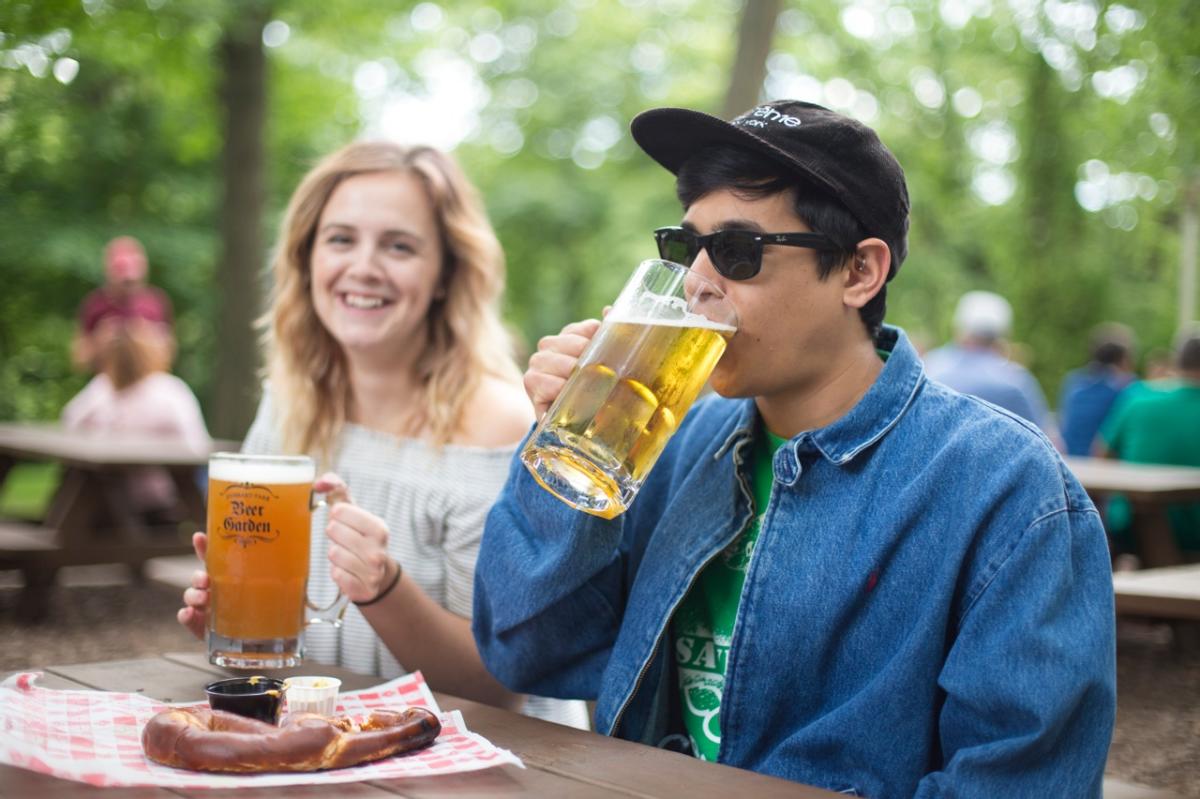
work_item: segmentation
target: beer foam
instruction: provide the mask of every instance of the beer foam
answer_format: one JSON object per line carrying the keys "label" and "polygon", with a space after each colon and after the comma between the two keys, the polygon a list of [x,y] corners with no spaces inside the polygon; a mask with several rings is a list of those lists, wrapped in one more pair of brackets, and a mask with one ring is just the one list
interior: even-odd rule
{"label": "beer foam", "polygon": [[668,318],[623,314],[616,312],[611,312],[605,317],[604,322],[657,326],[696,328],[712,330],[722,334],[731,335],[736,332],[736,327],[731,325],[719,323],[700,315],[685,311],[683,316],[679,318]]}
{"label": "beer foam", "polygon": [[209,462],[209,478],[229,482],[241,482],[283,484],[312,483],[315,479],[315,465],[313,461],[293,461],[288,459],[265,457],[261,459],[247,460],[229,460],[217,458]]}

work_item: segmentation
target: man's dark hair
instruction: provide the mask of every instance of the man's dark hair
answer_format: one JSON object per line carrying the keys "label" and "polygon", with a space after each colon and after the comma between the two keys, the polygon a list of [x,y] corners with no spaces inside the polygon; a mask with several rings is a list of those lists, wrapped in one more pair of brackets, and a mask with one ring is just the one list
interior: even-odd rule
{"label": "man's dark hair", "polygon": [[1200,372],[1200,329],[1194,329],[1183,336],[1177,348],[1177,359],[1179,370],[1189,372]]}
{"label": "man's dark hair", "polygon": [[[837,244],[838,251],[818,251],[818,276],[823,281],[836,269],[847,266],[854,255],[856,243],[872,236],[848,209],[825,191],[796,175],[783,170],[771,159],[753,152],[728,146],[713,146],[699,151],[681,165],[677,175],[676,193],[685,210],[704,196],[716,190],[727,189],[748,199],[756,199],[791,191],[793,199],[793,211],[816,233],[822,234]],[[886,284],[860,311],[860,317],[873,339],[879,331],[886,311]],[[886,242],[895,260],[896,248],[892,242]],[[900,265],[893,260],[892,271]]]}
{"label": "man's dark hair", "polygon": [[1127,356],[1132,356],[1134,347],[1133,334],[1126,326],[1115,323],[1107,323],[1096,326],[1092,331],[1090,338],[1091,357],[1094,362],[1107,366],[1119,366]]}
{"label": "man's dark hair", "polygon": [[1093,358],[1097,363],[1108,366],[1117,366],[1122,362],[1129,350],[1122,343],[1109,341],[1101,344],[1097,346],[1093,353]]}

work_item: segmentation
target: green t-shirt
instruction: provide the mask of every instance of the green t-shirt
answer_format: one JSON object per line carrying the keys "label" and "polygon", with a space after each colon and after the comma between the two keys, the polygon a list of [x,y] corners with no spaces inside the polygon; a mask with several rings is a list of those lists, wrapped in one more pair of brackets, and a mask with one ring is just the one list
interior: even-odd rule
{"label": "green t-shirt", "polygon": [[[1106,445],[1121,460],[1138,463],[1152,463],[1200,467],[1200,385],[1182,383],[1161,387],[1142,387],[1131,393],[1127,388],[1102,425],[1101,434]],[[1179,546],[1186,550],[1200,550],[1200,503],[1169,505],[1168,514]],[[1109,526],[1117,536],[1123,534],[1131,521],[1131,509],[1123,498],[1114,497],[1107,511]]]}
{"label": "green t-shirt", "polygon": [[671,635],[678,674],[683,721],[697,758],[716,762],[721,740],[719,713],[725,678],[726,664],[745,578],[772,490],[774,453],[787,441],[764,430],[755,440],[751,463],[752,491],[757,515],[749,529],[737,538],[702,570],[673,617]]}

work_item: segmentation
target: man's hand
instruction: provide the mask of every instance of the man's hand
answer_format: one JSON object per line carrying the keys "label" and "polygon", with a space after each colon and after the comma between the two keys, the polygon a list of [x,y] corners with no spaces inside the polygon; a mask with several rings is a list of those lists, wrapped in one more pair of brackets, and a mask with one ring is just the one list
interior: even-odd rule
{"label": "man's hand", "polygon": [[599,328],[600,320],[589,319],[569,324],[558,334],[542,337],[538,343],[538,349],[530,358],[529,367],[524,376],[524,387],[534,407],[536,417],[539,422],[559,394],[581,355]]}

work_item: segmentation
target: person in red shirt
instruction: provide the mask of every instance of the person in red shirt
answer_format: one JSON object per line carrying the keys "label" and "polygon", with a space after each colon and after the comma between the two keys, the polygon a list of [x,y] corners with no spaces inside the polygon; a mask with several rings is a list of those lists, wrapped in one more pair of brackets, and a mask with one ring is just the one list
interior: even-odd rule
{"label": "person in red shirt", "polygon": [[141,319],[156,324],[152,327],[159,332],[157,345],[161,350],[161,361],[169,365],[174,347],[172,331],[173,316],[171,302],[163,291],[146,283],[148,267],[145,250],[136,238],[121,235],[105,246],[105,284],[89,293],[81,303],[78,313],[79,326],[72,347],[72,359],[79,368],[98,371],[97,355],[104,348],[106,332],[115,328],[102,324],[106,319],[127,320]]}

